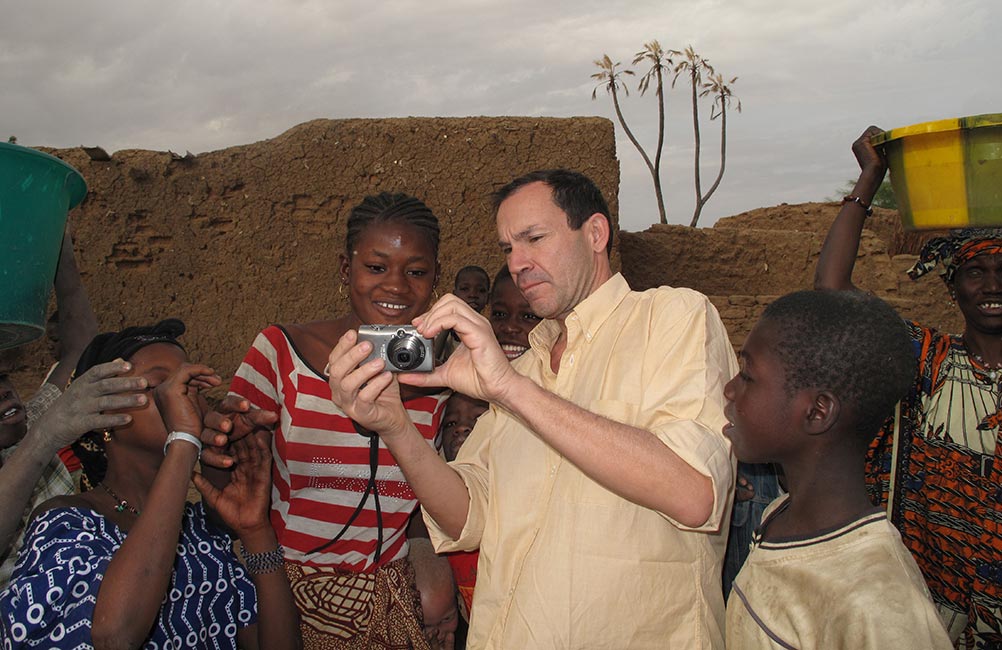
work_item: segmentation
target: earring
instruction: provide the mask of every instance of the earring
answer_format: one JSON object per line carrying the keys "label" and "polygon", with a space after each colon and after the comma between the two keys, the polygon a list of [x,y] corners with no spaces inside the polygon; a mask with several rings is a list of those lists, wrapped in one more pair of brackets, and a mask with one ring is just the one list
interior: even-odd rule
{"label": "earring", "polygon": [[437,288],[436,288],[434,289],[433,290],[433,297],[436,302],[439,298],[439,294],[437,290]]}
{"label": "earring", "polygon": [[103,442],[108,443],[113,440],[110,428],[109,430],[108,428],[102,430],[102,438]]}

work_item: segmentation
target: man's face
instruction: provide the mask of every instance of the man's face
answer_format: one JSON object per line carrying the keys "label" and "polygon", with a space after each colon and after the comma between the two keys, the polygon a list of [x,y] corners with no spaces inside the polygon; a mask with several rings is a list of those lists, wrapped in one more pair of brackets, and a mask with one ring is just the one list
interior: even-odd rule
{"label": "man's face", "polygon": [[502,202],[498,209],[497,224],[500,245],[506,256],[508,266],[516,285],[529,303],[534,313],[542,318],[561,319],[592,292],[596,271],[595,255],[587,226],[574,231],[568,224],[567,215],[553,202],[551,189],[543,182],[534,182],[521,188]]}
{"label": "man's face", "polygon": [[2,374],[0,378],[0,449],[8,448],[18,443],[26,433],[26,414],[24,406],[8,375]]}

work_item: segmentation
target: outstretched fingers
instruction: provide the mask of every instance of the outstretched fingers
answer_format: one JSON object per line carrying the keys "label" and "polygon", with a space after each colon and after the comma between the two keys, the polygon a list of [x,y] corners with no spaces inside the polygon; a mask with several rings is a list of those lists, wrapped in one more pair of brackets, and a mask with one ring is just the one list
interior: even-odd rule
{"label": "outstretched fingers", "polygon": [[221,490],[216,487],[200,473],[194,472],[192,476],[192,482],[210,508],[215,510],[221,494]]}

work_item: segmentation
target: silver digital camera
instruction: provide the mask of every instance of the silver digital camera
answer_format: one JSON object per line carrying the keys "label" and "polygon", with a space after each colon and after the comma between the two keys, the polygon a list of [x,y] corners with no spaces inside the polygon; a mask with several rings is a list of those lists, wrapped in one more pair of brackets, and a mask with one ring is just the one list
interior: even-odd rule
{"label": "silver digital camera", "polygon": [[371,353],[362,363],[377,359],[383,359],[385,368],[391,372],[431,372],[434,367],[433,341],[419,335],[414,327],[407,325],[361,325],[358,329],[358,341],[369,341],[373,347]]}

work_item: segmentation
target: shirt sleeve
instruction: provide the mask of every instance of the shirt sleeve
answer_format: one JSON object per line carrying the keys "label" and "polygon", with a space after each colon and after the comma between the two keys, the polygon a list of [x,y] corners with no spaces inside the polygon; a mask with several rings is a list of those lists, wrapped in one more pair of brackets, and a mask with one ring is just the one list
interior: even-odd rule
{"label": "shirt sleeve", "polygon": [[641,398],[639,426],[650,431],[697,472],[711,479],[714,501],[709,519],[698,527],[687,527],[669,518],[680,530],[717,531],[725,524],[733,498],[735,475],[735,463],[729,443],[722,431],[725,422],[723,388],[738,371],[737,361],[725,329],[715,308],[705,296],[689,290],[673,290],[674,296],[657,304],[651,317],[652,329],[649,346],[644,355],[643,369],[645,390]]}
{"label": "shirt sleeve", "polygon": [[280,368],[279,350],[285,336],[278,327],[272,326],[258,334],[234,376],[230,388],[230,394],[245,398],[255,407],[267,411],[278,412],[281,401],[278,391]]}
{"label": "shirt sleeve", "polygon": [[31,525],[11,582],[0,595],[0,637],[10,641],[12,650],[27,647],[73,647],[78,642],[90,643],[90,632],[93,612],[101,582],[117,543],[96,521],[74,509],[54,509],[39,515]]}

